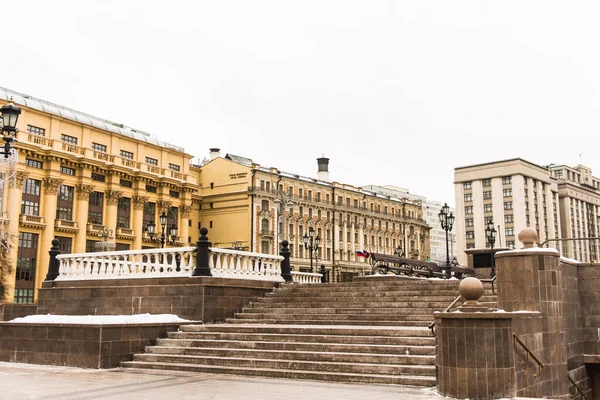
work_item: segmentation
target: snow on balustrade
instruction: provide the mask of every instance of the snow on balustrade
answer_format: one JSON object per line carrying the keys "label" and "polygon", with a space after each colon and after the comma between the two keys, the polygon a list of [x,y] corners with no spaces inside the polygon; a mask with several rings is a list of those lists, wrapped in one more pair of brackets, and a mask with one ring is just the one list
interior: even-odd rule
{"label": "snow on balustrade", "polygon": [[320,273],[315,273],[301,272],[293,271],[291,272],[292,278],[294,283],[307,284],[321,283],[322,274]]}
{"label": "snow on balustrade", "polygon": [[279,282],[284,281],[281,275],[281,268],[282,256],[217,248],[210,248],[209,257],[209,266],[213,277],[233,278],[242,279],[265,280]]}
{"label": "snow on balustrade", "polygon": [[58,281],[96,279],[149,278],[154,277],[183,277],[191,276],[195,265],[196,247],[179,247],[177,248],[165,248],[103,252],[68,254],[61,254],[56,257],[59,262],[59,276],[55,279]]}

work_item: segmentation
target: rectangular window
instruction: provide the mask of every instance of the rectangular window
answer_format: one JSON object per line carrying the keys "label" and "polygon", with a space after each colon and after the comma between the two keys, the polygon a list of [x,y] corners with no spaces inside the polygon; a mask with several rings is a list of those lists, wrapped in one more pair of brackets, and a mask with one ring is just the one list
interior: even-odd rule
{"label": "rectangular window", "polygon": [[508,248],[515,249],[515,241],[507,241],[506,244]]}
{"label": "rectangular window", "polygon": [[89,197],[88,218],[88,222],[94,224],[103,224],[103,214],[104,192],[92,192]]}
{"label": "rectangular window", "polygon": [[473,208],[472,206],[469,206],[465,207],[465,214],[473,214]]}
{"label": "rectangular window", "polygon": [[123,179],[120,179],[120,186],[130,188],[132,188],[132,181],[127,180]]}
{"label": "rectangular window", "polygon": [[474,239],[474,231],[466,231],[466,239]]}
{"label": "rectangular window", "polygon": [[40,195],[41,187],[41,181],[33,179],[26,179],[23,184],[22,193],[21,210],[21,214],[36,216],[39,216]]}
{"label": "rectangular window", "polygon": [[506,197],[511,197],[512,195],[512,189],[504,189],[503,192],[503,196]]}
{"label": "rectangular window", "polygon": [[41,161],[29,159],[26,159],[26,165],[33,168],[43,169],[43,164]]}
{"label": "rectangular window", "polygon": [[463,185],[463,189],[468,190],[468,189],[472,189],[472,182],[464,182]]}
{"label": "rectangular window", "polygon": [[469,218],[465,219],[465,225],[466,227],[470,227],[474,226],[474,219],[472,218]]}
{"label": "rectangular window", "polygon": [[492,192],[490,191],[484,191],[483,194],[483,199],[492,199]]}
{"label": "rectangular window", "polygon": [[176,164],[169,163],[169,169],[177,172],[180,172],[180,166]]}
{"label": "rectangular window", "polygon": [[486,217],[484,218],[485,222],[486,225],[493,224],[493,217],[489,216],[491,217]]}
{"label": "rectangular window", "polygon": [[73,221],[73,207],[74,191],[74,187],[62,185],[58,187],[57,194],[57,205],[56,218],[60,220]]}
{"label": "rectangular window", "polygon": [[123,150],[120,150],[120,154],[122,158],[132,160],[134,159],[134,153],[132,152],[127,151]]}
{"label": "rectangular window", "polygon": [[145,157],[145,161],[148,165],[157,166],[158,164],[158,160],[154,158],[149,157]]}
{"label": "rectangular window", "polygon": [[514,228],[512,227],[508,227],[506,228],[505,229],[505,235],[508,236],[514,236]]}
{"label": "rectangular window", "polygon": [[73,239],[70,237],[66,237],[56,236],[56,238],[59,242],[59,246],[61,254],[68,254],[72,253],[72,243]]}
{"label": "rectangular window", "polygon": [[101,182],[105,182],[106,178],[104,175],[99,174],[95,173],[91,173],[91,179],[95,181]]}
{"label": "rectangular window", "polygon": [[561,170],[557,170],[555,171],[554,172],[554,177],[559,179],[563,177],[563,171]]}
{"label": "rectangular window", "polygon": [[466,245],[466,249],[473,249],[475,248],[475,244],[473,243],[468,244]]}
{"label": "rectangular window", "polygon": [[78,142],[78,138],[69,135],[63,134],[61,134],[61,140],[62,142],[72,144],[77,145]]}
{"label": "rectangular window", "polygon": [[[149,223],[155,223],[156,205],[156,204],[152,202],[148,202],[144,204],[143,219],[143,231],[147,231],[147,227]],[[200,222],[199,224],[199,230],[200,228]]]}
{"label": "rectangular window", "polygon": [[71,176],[75,176],[76,174],[76,170],[73,168],[62,166],[61,165],[60,170],[61,174],[69,175]]}
{"label": "rectangular window", "polygon": [[485,179],[483,180],[482,181],[482,186],[485,187],[490,187],[491,185],[491,179]]}
{"label": "rectangular window", "polygon": [[179,220],[178,213],[178,207],[170,207],[167,214],[168,216],[168,221],[167,226],[169,227],[174,226],[178,226],[178,218]]}
{"label": "rectangular window", "polygon": [[484,204],[484,212],[492,212],[492,204]]}
{"label": "rectangular window", "polygon": [[509,202],[504,202],[504,208],[505,210],[509,210],[513,209],[513,202],[511,201]]}
{"label": "rectangular window", "polygon": [[131,198],[120,197],[118,201],[117,220],[117,227],[122,228],[130,228],[131,203]]}
{"label": "rectangular window", "polygon": [[38,240],[38,234],[26,232],[19,232],[15,282],[15,286],[14,303],[33,303],[34,299],[34,294],[36,271]]}
{"label": "rectangular window", "polygon": [[503,177],[502,178],[502,183],[505,184],[510,184],[511,182],[511,176],[505,176]]}
{"label": "rectangular window", "polygon": [[89,253],[97,251],[95,244],[101,241],[93,240],[86,240],[86,252]]}
{"label": "rectangular window", "polygon": [[27,125],[27,129],[28,133],[37,135],[41,136],[45,136],[45,130],[46,129],[31,125]]}
{"label": "rectangular window", "polygon": [[92,149],[95,151],[97,151],[105,153],[107,152],[107,146],[102,144],[92,142]]}
{"label": "rectangular window", "polygon": [[149,193],[157,193],[157,187],[155,186],[146,185],[146,191]]}
{"label": "rectangular window", "polygon": [[506,223],[510,223],[514,222],[514,216],[511,214],[507,215],[505,215],[504,218],[504,222]]}
{"label": "rectangular window", "polygon": [[178,191],[176,191],[170,190],[169,195],[170,193],[170,197],[179,198],[180,194]]}
{"label": "rectangular window", "polygon": [[464,200],[465,202],[469,202],[473,200],[472,195],[471,193],[466,193],[468,194],[464,194]]}

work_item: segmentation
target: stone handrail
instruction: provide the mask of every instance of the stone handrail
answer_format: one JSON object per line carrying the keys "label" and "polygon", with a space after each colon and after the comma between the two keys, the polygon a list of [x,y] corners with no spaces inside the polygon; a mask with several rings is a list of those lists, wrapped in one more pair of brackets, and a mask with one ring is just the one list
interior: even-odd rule
{"label": "stone handrail", "polygon": [[177,248],[134,250],[56,255],[56,258],[59,263],[59,274],[56,280],[115,279],[134,278],[168,277],[183,276],[191,276],[194,264],[195,247],[181,247]]}
{"label": "stone handrail", "polygon": [[284,260],[282,256],[217,248],[209,248],[209,266],[212,276],[218,277],[244,279],[265,280],[279,282],[284,282],[281,273],[281,262]]}
{"label": "stone handrail", "polygon": [[322,275],[321,273],[316,273],[302,272],[292,271],[291,273],[293,280],[294,283],[306,284],[310,284],[321,283]]}

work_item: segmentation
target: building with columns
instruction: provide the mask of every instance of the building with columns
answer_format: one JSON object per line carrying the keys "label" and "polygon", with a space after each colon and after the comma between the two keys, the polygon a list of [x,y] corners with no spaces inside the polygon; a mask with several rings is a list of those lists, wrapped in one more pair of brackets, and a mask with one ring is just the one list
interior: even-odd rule
{"label": "building with columns", "polygon": [[[566,239],[598,237],[600,232],[600,179],[593,177],[591,169],[582,165],[571,167],[564,165],[549,165],[551,176],[556,179],[558,190],[561,233],[561,238]],[[566,240],[561,243],[560,249],[564,256],[588,262],[598,262],[599,256],[599,243],[596,239],[592,241],[574,240]]]}
{"label": "building with columns", "polygon": [[114,242],[118,250],[160,246],[145,230],[151,221],[161,229],[158,218],[163,211],[168,215],[168,228],[178,227],[174,245],[181,245],[190,241],[189,228],[193,201],[197,200],[197,174],[190,173],[189,164],[191,157],[183,148],[160,141],[147,134],[121,125],[6,89],[0,88],[0,107],[11,98],[22,110],[18,123],[16,150],[18,154],[13,179],[5,181],[1,204],[3,215],[3,244],[8,247],[9,259],[16,261],[12,275],[8,276],[9,292],[7,298],[19,303],[33,302],[36,297],[36,290],[45,278],[48,267],[50,242],[55,238],[59,239],[62,252],[73,253],[94,251],[96,243],[104,241]]}
{"label": "building with columns", "polygon": [[317,250],[313,252],[313,270],[324,264],[331,279],[345,280],[371,269],[365,259],[357,256],[357,250],[393,254],[399,249],[411,258],[426,260],[430,253],[429,240],[429,227],[424,220],[420,201],[383,195],[354,186],[330,181],[328,170],[329,159],[322,157],[317,160],[317,178],[305,177],[262,166],[247,158],[228,154],[221,158],[218,149],[211,149],[211,158],[201,168],[200,177],[202,198],[200,208],[201,225],[209,228],[212,245],[227,247],[237,247],[251,251],[274,254],[279,252],[279,244],[283,238],[290,242],[292,266],[302,271],[309,271],[311,264],[310,252],[305,250],[302,238],[312,230],[322,240]]}
{"label": "building with columns", "polygon": [[[11,100],[21,108],[13,156],[0,163],[0,250],[5,249],[13,269],[6,282],[9,288],[6,300],[21,303],[36,302],[38,289],[46,277],[52,239],[59,239],[61,253],[81,253],[115,248],[121,250],[161,247],[161,230],[165,231],[165,246],[183,246],[197,241],[199,227],[208,227],[212,246],[275,254],[279,254],[281,239],[289,240],[293,267],[304,272],[324,265],[331,280],[348,280],[371,269],[365,259],[357,256],[357,250],[392,254],[399,251],[411,258],[425,260],[430,256],[430,228],[424,220],[420,200],[386,195],[347,184],[329,181],[328,158],[318,158],[316,179],[261,166],[247,158],[232,155],[220,156],[218,149],[211,149],[211,159],[199,166],[191,163],[193,157],[182,148],[156,139],[145,132],[7,89],[0,88],[0,107]],[[312,254],[304,248],[303,236],[312,232],[322,240],[314,244]],[[163,212],[167,220],[166,225],[159,222]]]}
{"label": "building with columns", "polygon": [[[516,235],[525,227],[530,227],[536,230],[540,243],[550,239],[560,238],[561,222],[559,215],[559,196],[556,178],[550,176],[549,169],[521,159],[512,159],[455,168],[454,176],[456,204],[456,224],[458,261],[462,265],[468,265],[466,250],[489,248],[485,234],[486,225],[491,221],[497,231],[495,247],[515,248]],[[551,246],[556,246],[555,241]]]}

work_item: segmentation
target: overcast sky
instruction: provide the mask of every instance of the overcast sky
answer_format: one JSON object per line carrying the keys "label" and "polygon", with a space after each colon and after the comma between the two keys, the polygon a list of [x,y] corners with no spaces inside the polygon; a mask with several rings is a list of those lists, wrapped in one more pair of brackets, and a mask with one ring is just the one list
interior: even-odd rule
{"label": "overcast sky", "polygon": [[454,167],[516,157],[540,164],[588,165],[599,176],[600,112],[600,3],[596,1],[348,1],[270,1],[252,0],[230,1],[21,1],[5,3],[1,10],[3,39],[0,54],[0,85],[5,87],[139,129],[184,148],[201,161],[211,146],[283,171],[316,177],[318,156],[330,157],[330,179],[358,186],[369,184],[401,186],[430,199],[454,204],[453,175]]}

